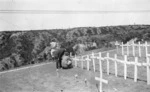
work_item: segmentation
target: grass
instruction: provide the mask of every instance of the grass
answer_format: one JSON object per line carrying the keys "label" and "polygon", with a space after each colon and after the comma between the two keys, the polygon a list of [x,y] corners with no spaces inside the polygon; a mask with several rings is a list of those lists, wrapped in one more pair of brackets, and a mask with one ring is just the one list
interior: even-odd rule
{"label": "grass", "polygon": [[[36,67],[29,68],[12,72],[8,72],[0,75],[0,92],[61,92],[62,89],[65,92],[96,92],[96,88],[93,84],[88,82],[88,83],[87,87],[84,82],[84,79],[87,75],[88,77],[90,73],[87,71],[80,69],[75,68],[66,70],[59,70],[59,78],[57,75],[56,70],[55,63],[50,63],[48,64]],[[77,74],[78,74],[78,79],[75,79],[74,75]],[[88,78],[87,77],[88,81],[92,76]]]}

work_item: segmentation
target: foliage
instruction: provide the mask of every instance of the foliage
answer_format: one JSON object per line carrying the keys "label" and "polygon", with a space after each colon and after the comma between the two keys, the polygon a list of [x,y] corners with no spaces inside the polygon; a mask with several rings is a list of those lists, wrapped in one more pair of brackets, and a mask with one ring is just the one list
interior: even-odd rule
{"label": "foliage", "polygon": [[23,66],[21,65],[43,62],[36,59],[40,57],[41,61],[45,53],[43,51],[49,46],[51,41],[55,38],[61,45],[62,49],[63,48],[71,47],[78,43],[82,43],[85,44],[93,42],[97,42],[98,48],[107,47],[111,47],[113,42],[118,41],[122,41],[125,43],[130,40],[134,38],[138,38],[138,41],[145,40],[149,41],[150,39],[150,26],[148,25],[128,25],[124,26],[116,26],[96,27],[82,27],[67,29],[61,29],[45,30],[25,31],[14,31],[10,32],[4,31],[6,32],[0,32],[0,70],[5,70],[13,68]]}

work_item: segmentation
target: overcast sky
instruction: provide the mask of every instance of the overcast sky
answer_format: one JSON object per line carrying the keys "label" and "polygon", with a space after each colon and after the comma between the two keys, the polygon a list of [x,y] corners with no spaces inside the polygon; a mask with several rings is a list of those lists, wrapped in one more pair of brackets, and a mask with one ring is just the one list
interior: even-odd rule
{"label": "overcast sky", "polygon": [[[23,30],[46,29],[63,28],[67,28],[89,26],[98,26],[96,27],[105,26],[119,25],[144,24],[150,24],[150,0],[0,0],[0,29],[1,31],[6,30]],[[16,10],[26,10],[24,11],[17,11],[16,13]],[[15,10],[11,13],[10,10]],[[43,10],[47,10],[48,11],[43,11]]]}

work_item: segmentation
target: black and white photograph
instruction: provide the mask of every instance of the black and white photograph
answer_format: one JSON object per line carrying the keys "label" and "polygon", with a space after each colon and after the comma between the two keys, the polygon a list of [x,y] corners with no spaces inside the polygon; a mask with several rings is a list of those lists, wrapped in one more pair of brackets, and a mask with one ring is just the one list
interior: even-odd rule
{"label": "black and white photograph", "polygon": [[0,92],[150,92],[150,0],[0,0]]}

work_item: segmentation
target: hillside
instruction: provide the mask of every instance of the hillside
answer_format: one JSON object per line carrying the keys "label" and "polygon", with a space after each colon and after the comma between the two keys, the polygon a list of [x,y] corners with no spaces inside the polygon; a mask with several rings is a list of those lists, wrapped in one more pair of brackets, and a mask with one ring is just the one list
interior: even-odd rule
{"label": "hillside", "polygon": [[[13,68],[35,63],[43,62],[45,61],[43,58],[43,50],[47,47],[48,47],[50,42],[55,38],[56,39],[60,42],[62,47],[66,47],[68,46],[68,42],[69,42],[73,43],[70,45],[74,45],[79,42],[83,42],[83,43],[87,42],[91,42],[95,41],[99,47],[97,48],[110,47],[114,46],[114,41],[122,41],[125,43],[133,38],[138,38],[139,41],[141,41],[141,39],[146,40],[150,40],[150,25],[127,25],[125,26],[116,26],[96,27],[83,27],[67,29],[63,29],[43,30],[38,30],[18,31],[6,31],[0,32],[0,71],[11,69]],[[37,58],[41,57],[40,58],[40,59]]]}

